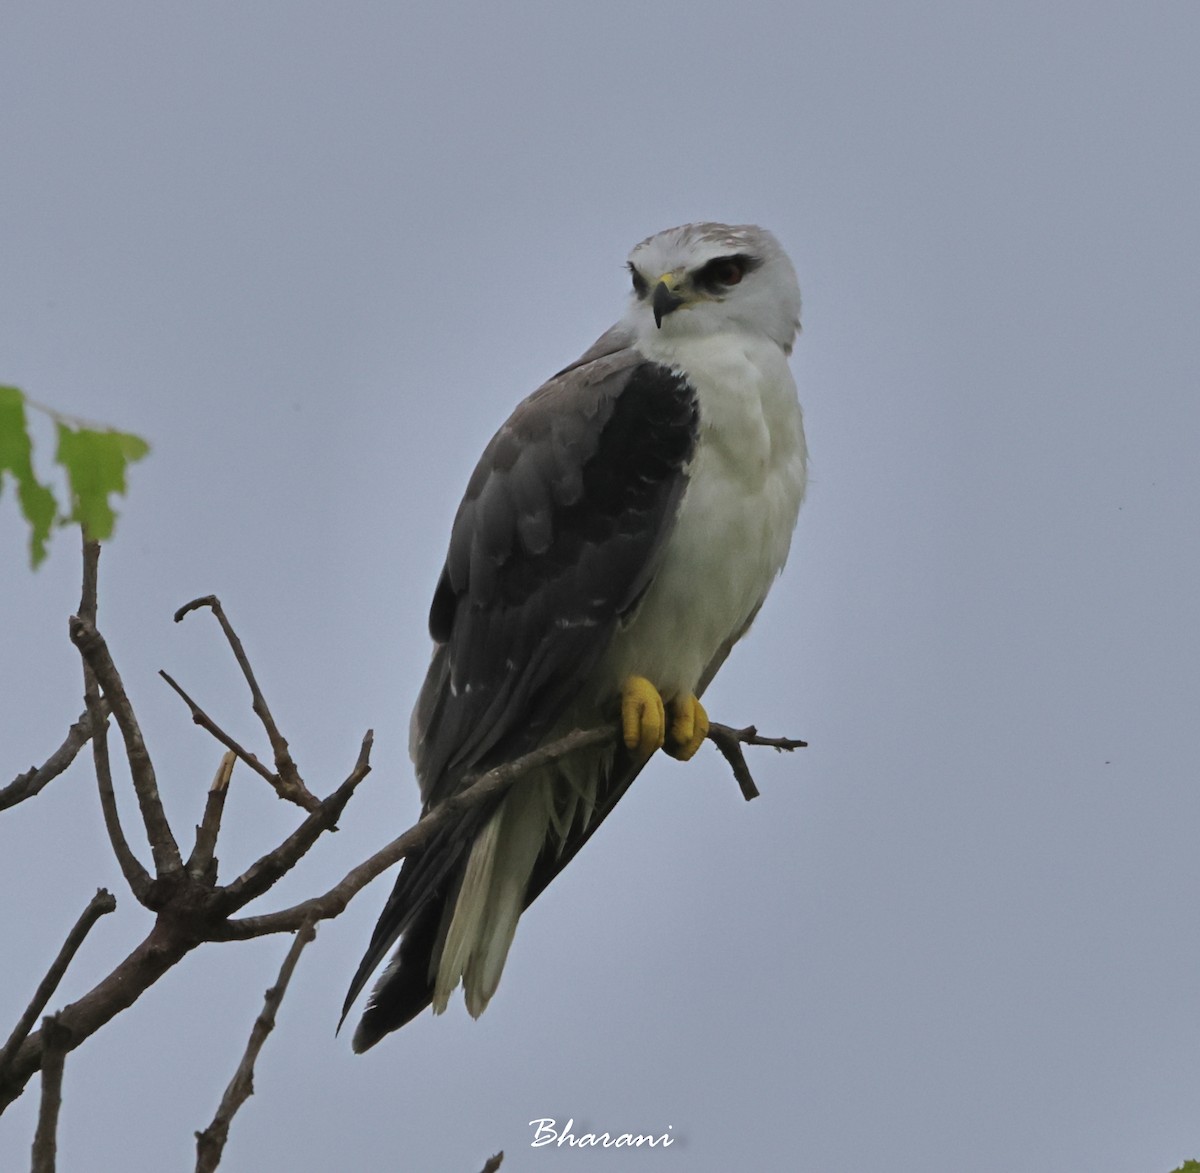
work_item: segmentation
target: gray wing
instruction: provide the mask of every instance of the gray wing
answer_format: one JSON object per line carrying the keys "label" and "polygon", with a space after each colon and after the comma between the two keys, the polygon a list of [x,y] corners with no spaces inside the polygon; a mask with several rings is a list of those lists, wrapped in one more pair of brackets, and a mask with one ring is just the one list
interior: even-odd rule
{"label": "gray wing", "polygon": [[537,743],[574,697],[607,646],[618,621],[636,604],[651,581],[686,481],[682,471],[694,448],[697,410],[692,390],[682,376],[626,350],[563,372],[524,402],[489,444],[472,477],[454,523],[447,558],[430,610],[430,630],[437,646],[414,719],[412,748],[426,806],[455,791],[464,776],[523,753]]}
{"label": "gray wing", "polygon": [[[684,489],[699,424],[695,394],[683,376],[628,349],[611,350],[623,340],[611,331],[577,363],[561,372],[521,404],[483,452],[455,518],[446,560],[429,613],[435,652],[413,717],[412,750],[426,811],[457,791],[470,776],[532,749],[562,714],[603,655],[621,618],[635,606],[652,580]],[[455,889],[456,874],[491,810],[478,808],[405,862],[347,998],[347,1007],[397,938],[407,934],[366,1012],[398,1027],[428,1002],[428,964],[444,902]]]}

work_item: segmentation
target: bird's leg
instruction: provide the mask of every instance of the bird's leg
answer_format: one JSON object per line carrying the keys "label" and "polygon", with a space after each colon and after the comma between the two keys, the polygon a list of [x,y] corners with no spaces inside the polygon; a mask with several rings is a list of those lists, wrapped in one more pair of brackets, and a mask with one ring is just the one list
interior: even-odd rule
{"label": "bird's leg", "polygon": [[665,708],[661,695],[651,682],[643,677],[632,675],[625,679],[621,688],[621,718],[623,738],[626,747],[640,757],[647,758],[655,751],[663,746],[666,732]]}
{"label": "bird's leg", "polygon": [[670,722],[664,746],[665,752],[680,761],[687,761],[694,755],[707,736],[710,726],[708,715],[697,697],[690,693],[673,699],[669,706]]}

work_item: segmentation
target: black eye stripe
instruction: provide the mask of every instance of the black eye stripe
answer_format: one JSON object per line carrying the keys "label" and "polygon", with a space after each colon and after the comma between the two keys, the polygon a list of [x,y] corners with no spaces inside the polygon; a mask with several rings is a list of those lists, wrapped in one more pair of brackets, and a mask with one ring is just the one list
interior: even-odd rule
{"label": "black eye stripe", "polygon": [[745,275],[760,267],[761,263],[759,259],[747,254],[737,254],[713,258],[697,271],[695,277],[697,285],[711,292],[720,292],[740,282]]}
{"label": "black eye stripe", "polygon": [[649,286],[647,280],[631,262],[627,265],[631,274],[633,288],[635,293],[638,298],[644,298],[648,292]]}

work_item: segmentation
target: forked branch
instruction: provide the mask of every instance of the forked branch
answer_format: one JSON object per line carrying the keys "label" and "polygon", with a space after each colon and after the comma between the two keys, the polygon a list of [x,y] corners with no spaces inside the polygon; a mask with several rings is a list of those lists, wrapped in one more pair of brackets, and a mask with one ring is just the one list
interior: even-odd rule
{"label": "forked branch", "polygon": [[729,764],[744,797],[748,802],[761,794],[751,774],[742,749],[743,745],[772,747],[780,751],[791,751],[808,746],[806,741],[795,739],[761,737],[753,725],[740,729],[717,723],[711,723],[708,736]]}
{"label": "forked branch", "polygon": [[290,753],[288,742],[280,732],[258,683],[242,644],[227,617],[218,598],[214,595],[209,595],[191,601],[178,609],[173,617],[177,623],[192,611],[206,607],[212,611],[223,631],[251,693],[253,710],[263,726],[272,747],[277,774],[269,777],[280,796],[311,811],[316,809],[319,801],[307,788]]}
{"label": "forked branch", "polygon": [[105,641],[91,619],[79,615],[72,617],[69,627],[71,639],[88,665],[107,700],[124,740],[125,751],[159,879],[169,877],[182,870],[182,859],[163,808],[153,765],[134,711]]}

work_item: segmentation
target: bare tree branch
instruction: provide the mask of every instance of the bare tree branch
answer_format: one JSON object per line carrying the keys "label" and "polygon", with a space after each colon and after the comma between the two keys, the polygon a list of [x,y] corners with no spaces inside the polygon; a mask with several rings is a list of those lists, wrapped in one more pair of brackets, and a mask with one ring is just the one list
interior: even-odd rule
{"label": "bare tree branch", "polygon": [[[71,726],[63,743],[42,765],[17,776],[12,783],[0,790],[0,810],[4,810],[35,795],[68,767],[91,736],[94,725],[94,714],[86,708],[77,721]],[[81,590],[80,614],[87,613],[94,621],[96,609],[96,590],[99,548],[98,544],[85,541],[83,551],[83,582]],[[107,717],[107,705],[101,709],[103,716]]]}
{"label": "bare tree branch", "polygon": [[749,801],[760,795],[741,749],[741,745],[769,746],[781,751],[791,751],[808,746],[805,741],[793,739],[760,737],[754,725],[739,729],[717,723],[710,723],[708,736],[729,764],[745,799]]}
{"label": "bare tree branch", "polygon": [[216,879],[215,860],[215,849],[236,754],[230,749],[223,757],[208,793],[204,812],[201,823],[197,826],[195,843],[185,866],[193,878],[215,884]]}
{"label": "bare tree branch", "polygon": [[[100,809],[104,819],[104,828],[108,833],[108,839],[125,880],[139,903],[145,903],[152,880],[126,839],[113,787],[113,767],[108,756],[108,721],[103,721],[95,727],[96,731],[91,740],[92,765],[96,771],[96,786],[100,795]],[[84,664],[84,696],[90,709],[98,712],[104,702],[92,670]]]}
{"label": "bare tree branch", "polygon": [[[223,939],[225,890],[214,886],[210,868],[202,878],[182,870],[174,883],[158,884],[155,904],[159,915],[149,936],[103,980],[77,1001],[63,1009],[57,1017],[70,1029],[70,1049],[79,1045],[136,1000],[193,949],[206,940]],[[0,1069],[0,1113],[18,1097],[44,1060],[44,1040],[40,1031],[32,1033],[12,1054],[7,1069]],[[332,824],[367,769],[371,740],[368,734],[351,777],[330,798],[324,820]],[[210,804],[197,836],[206,835],[205,822],[213,826]],[[312,830],[315,819],[305,821]]]}
{"label": "bare tree branch", "polygon": [[290,754],[288,743],[279,730],[262,693],[239,638],[229,622],[217,597],[210,595],[193,600],[177,610],[174,617],[177,624],[191,611],[204,607],[210,608],[218,621],[241,669],[252,696],[252,708],[262,724],[270,741],[280,782],[279,792],[282,796],[310,810],[315,810],[318,800],[306,787]]}
{"label": "bare tree branch", "polygon": [[193,722],[205,729],[231,752],[262,777],[284,798],[284,785],[279,776],[266,767],[254,753],[247,750],[215,723],[212,719],[165,670],[159,670],[159,674],[166,682],[183,700],[191,712]]}
{"label": "bare tree branch", "polygon": [[140,903],[145,903],[152,883],[149,873],[134,854],[124,834],[115,797],[107,739],[108,728],[107,721],[98,717],[107,708],[92,670],[85,662],[83,668],[85,684],[85,700],[93,721],[93,761],[102,813],[109,840],[123,875],[135,897]]}
{"label": "bare tree branch", "polygon": [[162,806],[153,766],[131,704],[104,640],[92,621],[81,616],[73,616],[70,622],[70,637],[91,669],[106,697],[124,740],[126,755],[159,879],[179,874],[183,866],[178,847]]}
{"label": "bare tree branch", "polygon": [[[104,824],[119,865],[136,899],[145,904],[152,884],[151,877],[131,849],[122,829],[113,784],[107,738],[108,729],[107,718],[109,707],[106,699],[101,696],[96,676],[85,658],[81,658],[84,684],[84,698],[92,729],[93,761]],[[101,545],[84,537],[82,550],[83,570],[79,617],[95,624],[97,613],[98,565]]]}
{"label": "bare tree branch", "polygon": [[488,1160],[480,1173],[497,1173],[501,1166],[504,1156],[503,1151],[500,1151]]}
{"label": "bare tree branch", "polygon": [[36,766],[16,777],[13,782],[0,789],[0,812],[38,794],[52,780],[66,770],[92,735],[92,723],[90,715],[86,709],[71,727],[63,744],[40,766]]}
{"label": "bare tree branch", "polygon": [[[237,879],[220,889],[218,907],[226,915],[240,908],[268,890],[299,861],[323,832],[333,829],[358,785],[370,771],[369,757],[373,743],[373,730],[368,730],[363,739],[358,758],[350,774],[337,790],[321,803],[282,844],[247,868]],[[298,921],[293,930],[300,926]]]}
{"label": "bare tree branch", "polygon": [[2,1075],[51,999],[71,961],[91,929],[101,916],[115,911],[116,900],[106,889],[99,889],[73,927],[46,975],[38,986],[33,998],[13,1030],[0,1054],[0,1077]]}
{"label": "bare tree branch", "polygon": [[219,1165],[233,1117],[241,1106],[253,1093],[254,1065],[267,1037],[274,1027],[277,1012],[303,949],[315,937],[316,929],[310,920],[301,925],[285,958],[275,985],[267,990],[263,1008],[255,1022],[243,1057],[223,1096],[213,1121],[205,1130],[196,1133],[197,1145],[196,1173],[211,1173]]}
{"label": "bare tree branch", "polygon": [[[56,1017],[70,1032],[69,1049],[75,1048],[129,1006],[202,940],[195,928],[179,918],[169,921],[160,917],[148,937],[106,977],[81,998],[57,1013]],[[11,1058],[6,1069],[0,1071],[0,1113],[21,1094],[29,1080],[40,1068],[45,1056],[45,1040],[40,1030],[32,1033]]]}
{"label": "bare tree branch", "polygon": [[57,1016],[49,1016],[43,1021],[42,1036],[46,1040],[42,1070],[42,1095],[37,1126],[32,1149],[31,1173],[55,1173],[56,1161],[56,1133],[61,1102],[62,1084],[65,1057],[70,1041],[69,1031],[59,1023]]}

